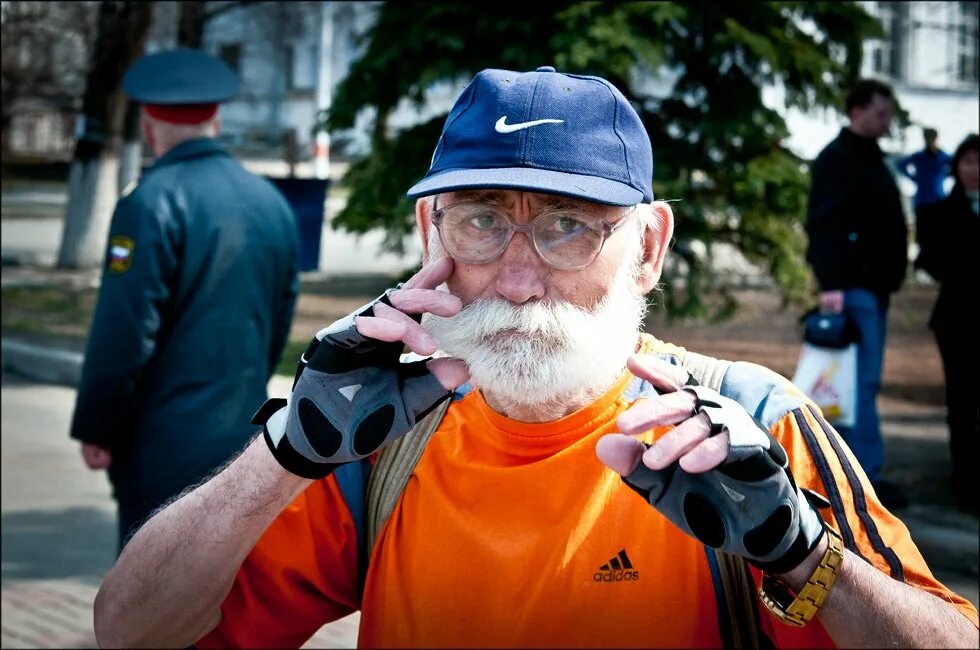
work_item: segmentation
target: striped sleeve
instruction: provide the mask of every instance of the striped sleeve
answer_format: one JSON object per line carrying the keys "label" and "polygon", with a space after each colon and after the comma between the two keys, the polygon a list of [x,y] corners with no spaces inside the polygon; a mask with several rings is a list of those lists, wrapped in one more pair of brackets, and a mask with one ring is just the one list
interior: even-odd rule
{"label": "striped sleeve", "polygon": [[977,626],[978,613],[971,603],[942,585],[931,573],[904,524],[879,502],[865,474],[853,454],[839,435],[814,406],[804,403],[775,422],[771,428],[773,435],[785,447],[793,475],[800,487],[808,488],[826,497],[832,507],[821,514],[841,533],[846,548],[893,578],[932,594],[955,606]]}

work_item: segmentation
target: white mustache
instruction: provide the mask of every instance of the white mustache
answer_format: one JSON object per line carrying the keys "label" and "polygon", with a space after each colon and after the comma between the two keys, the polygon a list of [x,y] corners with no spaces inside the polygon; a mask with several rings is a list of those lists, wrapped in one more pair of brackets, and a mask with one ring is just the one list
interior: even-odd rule
{"label": "white mustache", "polygon": [[565,301],[537,302],[518,305],[502,300],[480,299],[466,305],[458,315],[448,318],[424,314],[422,325],[438,342],[442,351],[465,361],[469,366],[473,383],[513,402],[530,405],[554,400],[586,390],[610,386],[624,370],[626,360],[635,348],[646,307],[645,299],[634,290],[631,277],[624,273],[614,284],[605,298],[591,310]]}

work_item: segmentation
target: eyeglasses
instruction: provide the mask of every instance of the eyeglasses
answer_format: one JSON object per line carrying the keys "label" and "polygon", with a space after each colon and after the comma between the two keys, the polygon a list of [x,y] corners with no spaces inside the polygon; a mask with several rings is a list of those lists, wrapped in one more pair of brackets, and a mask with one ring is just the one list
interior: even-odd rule
{"label": "eyeglasses", "polygon": [[536,252],[547,265],[560,270],[578,270],[586,267],[599,255],[605,242],[625,221],[632,208],[619,221],[611,222],[584,211],[572,209],[558,209],[542,212],[527,224],[515,224],[506,212],[479,202],[462,202],[433,210],[432,221],[436,228],[443,246],[454,259],[471,264],[486,264],[500,258],[507,248],[515,232],[525,233],[531,241]]}

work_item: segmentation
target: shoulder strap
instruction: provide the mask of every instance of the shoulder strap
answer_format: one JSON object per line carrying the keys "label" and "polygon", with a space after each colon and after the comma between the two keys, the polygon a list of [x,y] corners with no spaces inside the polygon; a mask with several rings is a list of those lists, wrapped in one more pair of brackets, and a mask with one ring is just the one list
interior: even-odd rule
{"label": "shoulder strap", "polygon": [[722,383],[727,372],[732,363],[731,361],[723,360],[685,350],[680,359],[681,363],[700,384],[717,392],[721,392]]}
{"label": "shoulder strap", "polygon": [[[717,568],[717,577],[721,584],[724,602],[719,602],[719,607],[724,606],[726,616],[720,616],[719,623],[726,622],[730,636],[726,644],[734,648],[756,648],[763,647],[754,591],[754,584],[746,561],[740,557],[706,547],[706,551],[713,553]],[[703,355],[685,350],[680,360],[682,364],[700,384],[720,393],[725,376],[733,362]]]}
{"label": "shoulder strap", "polygon": [[418,462],[428,441],[439,426],[453,399],[448,399],[431,412],[403,437],[380,452],[368,480],[366,497],[367,523],[366,553],[369,558],[377,538],[385,523],[390,516]]}

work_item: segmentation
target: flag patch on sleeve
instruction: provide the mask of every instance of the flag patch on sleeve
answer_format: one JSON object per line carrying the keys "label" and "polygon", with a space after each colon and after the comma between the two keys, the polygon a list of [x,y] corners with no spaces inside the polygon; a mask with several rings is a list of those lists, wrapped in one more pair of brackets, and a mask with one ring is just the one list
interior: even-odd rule
{"label": "flag patch on sleeve", "polygon": [[130,268],[135,247],[135,243],[133,239],[125,236],[114,236],[109,240],[108,257],[108,269],[110,273],[119,274],[126,272]]}

